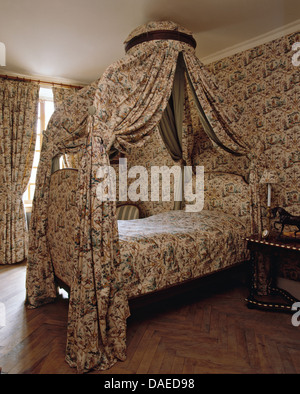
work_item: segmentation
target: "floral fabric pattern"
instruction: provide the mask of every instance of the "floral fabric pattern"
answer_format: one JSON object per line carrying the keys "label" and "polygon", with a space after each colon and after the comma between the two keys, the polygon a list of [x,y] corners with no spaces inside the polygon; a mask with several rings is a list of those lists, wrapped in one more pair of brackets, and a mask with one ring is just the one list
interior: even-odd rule
{"label": "floral fabric pattern", "polygon": [[208,173],[210,172],[204,174],[204,209],[211,211],[220,211],[226,214],[239,218],[243,220],[247,230],[249,233],[251,231],[250,220],[250,186],[238,175],[222,173]]}
{"label": "floral fabric pattern", "polygon": [[[73,274],[77,256],[75,251],[76,233],[76,229],[78,226],[78,209],[76,199],[76,192],[78,181],[78,170],[66,169],[54,172],[51,176],[51,180],[48,211],[48,220],[47,239],[52,259],[52,263],[55,268],[55,275],[62,280],[71,288],[73,278]],[[72,266],[73,270],[68,269]]]}
{"label": "floral fabric pattern", "polygon": [[119,222],[120,251],[121,259],[124,263],[124,270],[123,275],[125,280],[124,287],[129,298],[155,291],[220,270],[245,260],[247,256],[245,242],[242,237],[247,233],[243,222],[233,216],[216,211],[203,211],[195,213],[190,213],[182,211],[172,211],[163,213],[143,219]]}
{"label": "floral fabric pattern", "polygon": [[[294,43],[300,42],[300,31],[295,32],[242,52],[222,59],[211,64],[208,68],[214,75],[219,87],[223,87],[236,112],[241,113],[235,129],[254,146],[260,143],[263,147],[263,152],[256,165],[257,169],[257,179],[259,183],[265,170],[274,171],[278,178],[277,182],[272,185],[272,194],[271,203],[272,207],[281,206],[293,215],[300,215],[300,167],[299,152],[300,130],[299,124],[300,114],[300,68],[292,64],[292,56],[296,53],[292,49]],[[196,163],[204,163],[207,169],[232,172],[240,170],[244,172],[252,163],[241,158],[237,159],[209,147],[209,142],[205,146],[201,140],[202,152],[197,157]],[[292,280],[300,281],[300,268],[299,263],[289,256],[283,256],[279,265],[279,276]],[[257,183],[257,191],[261,204],[262,220],[267,226],[267,184]],[[275,219],[270,222],[273,229]]]}
{"label": "floral fabric pattern", "polygon": [[[265,168],[275,171],[280,181],[272,186],[272,206],[282,206],[294,215],[300,215],[300,178],[299,145],[300,134],[299,123],[299,103],[300,91],[299,68],[294,66],[291,59],[294,53],[292,49],[293,44],[300,41],[300,35],[299,31],[212,63],[208,68],[214,75],[219,87],[226,90],[226,94],[236,112],[240,114],[236,127],[243,139],[246,135],[250,144],[257,145],[259,140],[263,147],[263,153],[258,164],[259,181]],[[231,157],[227,156],[222,160],[220,152],[213,152],[207,145],[207,152],[198,160],[204,161],[216,169],[223,170],[232,164]],[[260,185],[263,215],[266,215],[267,195],[267,185]],[[233,163],[237,169],[237,163]]]}
{"label": "floral fabric pattern", "polygon": [[26,190],[30,177],[34,154],[38,108],[39,86],[35,83],[12,81],[4,79],[0,79],[0,195],[0,264],[14,264],[22,261],[27,257],[28,245],[28,234],[22,197],[23,194]]}
{"label": "floral fabric pattern", "polygon": [[[182,211],[169,211],[146,218],[126,221],[119,220],[118,225],[120,248],[120,257],[123,267],[124,288],[128,298],[132,298],[184,282],[225,268],[245,260],[248,256],[244,237],[247,233],[243,221],[234,216],[225,214],[220,211],[203,211],[196,213],[189,213]],[[64,259],[66,247],[60,249],[52,241],[53,249],[56,254],[54,266],[55,272],[60,279],[70,286],[72,285],[72,274],[74,270],[74,258]],[[57,237],[62,238],[67,232],[67,228],[60,228]],[[54,235],[57,228],[53,227],[49,233],[49,240]],[[61,220],[57,214],[56,219],[57,223]],[[58,258],[61,251],[64,258]],[[67,215],[63,220],[67,221]]]}
{"label": "floral fabric pattern", "polygon": [[[57,87],[53,87],[52,89],[53,93],[54,105],[55,109],[59,107],[64,101],[68,99],[68,100],[72,99],[72,97],[78,90],[77,88],[69,87],[71,88]],[[67,154],[64,154],[63,157],[66,167],[71,168],[78,168],[79,164],[78,153],[71,153]]]}

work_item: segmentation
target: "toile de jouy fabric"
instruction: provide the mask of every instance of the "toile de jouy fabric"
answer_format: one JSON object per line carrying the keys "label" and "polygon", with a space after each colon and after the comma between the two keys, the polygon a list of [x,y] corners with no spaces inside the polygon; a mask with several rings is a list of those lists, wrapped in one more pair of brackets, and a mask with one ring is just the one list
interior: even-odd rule
{"label": "toile de jouy fabric", "polygon": [[[99,201],[97,197],[97,187],[102,180],[98,173],[101,167],[110,163],[108,153],[113,144],[120,152],[128,152],[144,145],[155,131],[170,98],[178,56],[181,51],[193,89],[207,116],[221,145],[229,147],[235,154],[252,155],[253,162],[258,159],[258,150],[248,146],[244,141],[238,141],[234,132],[234,117],[230,107],[226,108],[226,100],[222,100],[211,76],[195,56],[192,46],[176,40],[156,40],[139,44],[131,48],[122,59],[109,66],[100,79],[67,100],[53,114],[44,136],[32,213],[26,286],[28,304],[34,308],[56,297],[52,262],[47,242],[48,206],[52,157],[60,153],[80,152],[80,159],[76,197],[78,213],[78,225],[76,229],[76,265],[70,294],[66,358],[68,363],[80,372],[96,369],[108,369],[119,359],[124,360],[126,356],[126,319],[129,315],[127,297],[124,287],[124,263],[120,258],[120,250],[115,201]],[[163,22],[163,29],[180,29],[175,23]],[[161,29],[161,22],[147,24],[146,29]],[[89,115],[88,109],[91,105],[95,111],[93,115]],[[253,192],[253,206],[256,196]]]}
{"label": "toile de jouy fabric", "polygon": [[[72,97],[78,90],[78,88],[72,87],[68,88],[55,86],[52,88],[53,94],[54,108],[57,109],[64,101],[72,99]],[[63,158],[65,166],[71,168],[78,168],[79,166],[79,162],[78,153],[69,153],[63,155]]]}
{"label": "toile de jouy fabric", "polygon": [[183,210],[166,212],[143,219],[126,221],[119,221],[120,253],[124,268],[124,288],[128,297],[133,298],[137,296],[147,294],[188,280],[197,278],[218,271],[245,260],[247,256],[244,237],[246,233],[245,225],[239,218],[216,211],[186,212]]}
{"label": "toile de jouy fabric", "polygon": [[14,264],[22,261],[27,257],[28,243],[28,235],[22,196],[26,190],[30,177],[33,161],[36,136],[36,127],[38,112],[39,87],[36,83],[15,81],[0,79],[0,209],[1,213],[0,218],[0,264]]}
{"label": "toile de jouy fabric", "polygon": [[[244,238],[247,233],[245,224],[240,218],[226,214],[218,210],[212,211],[203,210],[199,212],[188,213],[183,210],[177,212],[173,210],[145,218],[132,220],[118,220],[120,254],[123,270],[123,288],[128,298],[133,298],[159,290],[224,269],[247,259],[246,247]],[[54,264],[55,272],[59,278],[65,282],[68,286],[72,286],[72,276],[74,260],[70,259],[64,260],[66,245],[61,249],[57,248],[52,240],[53,249],[57,252]],[[55,239],[66,233],[60,229]],[[54,231],[50,231],[50,235],[55,235]],[[61,220],[67,221],[67,216]],[[59,252],[62,252],[62,259]],[[57,215],[56,220],[60,220]]]}
{"label": "toile de jouy fabric", "polygon": [[54,106],[55,104],[55,109],[57,108],[67,100],[70,99],[72,99],[72,97],[78,90],[77,88],[73,87],[68,88],[64,87],[54,86],[52,87]]}

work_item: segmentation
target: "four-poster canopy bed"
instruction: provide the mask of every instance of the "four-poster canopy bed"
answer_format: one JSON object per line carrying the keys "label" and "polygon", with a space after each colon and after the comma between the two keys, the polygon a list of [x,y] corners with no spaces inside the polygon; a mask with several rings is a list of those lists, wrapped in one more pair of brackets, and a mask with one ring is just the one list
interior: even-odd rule
{"label": "four-poster canopy bed", "polygon": [[[235,115],[221,95],[210,74],[195,56],[195,42],[190,32],[173,22],[151,22],[134,30],[125,42],[126,55],[107,69],[102,77],[67,100],[54,112],[44,136],[30,226],[26,288],[28,307],[38,307],[56,298],[55,275],[70,286],[66,361],[80,372],[96,369],[108,369],[117,361],[126,359],[126,320],[129,315],[128,299],[213,272],[244,260],[246,256],[245,244],[242,237],[259,226],[257,193],[255,171],[251,171],[250,186],[238,175],[224,174],[205,174],[205,210],[189,214],[182,209],[130,221],[116,221],[116,201],[98,201],[96,191],[101,180],[97,174],[100,167],[109,164],[109,155],[116,150],[126,154],[138,147],[142,147],[157,127],[172,157],[181,165],[190,164],[193,144],[193,131],[189,125],[189,105],[187,89],[195,102],[203,129],[214,143],[232,155],[247,155],[251,162],[250,167],[254,170],[257,157],[244,141],[240,141],[234,129]],[[51,174],[52,159],[60,155],[76,152],[79,156],[79,168],[59,170]]]}

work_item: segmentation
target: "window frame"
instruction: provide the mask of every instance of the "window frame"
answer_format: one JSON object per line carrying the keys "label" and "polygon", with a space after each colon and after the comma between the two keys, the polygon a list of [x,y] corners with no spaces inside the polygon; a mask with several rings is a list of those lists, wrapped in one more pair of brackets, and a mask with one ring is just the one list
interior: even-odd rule
{"label": "window frame", "polygon": [[[39,100],[38,117],[36,129],[36,137],[34,155],[33,165],[32,166],[30,179],[25,192],[23,195],[23,203],[26,211],[31,211],[32,204],[34,195],[36,182],[35,175],[32,179],[32,172],[37,171],[40,155],[42,145],[43,135],[43,131],[46,130],[48,122],[54,110],[54,102],[52,88],[47,87],[47,90],[51,90],[51,94],[52,98],[41,95],[41,90],[42,86],[41,85],[39,95]],[[46,102],[50,102],[53,103],[53,111],[49,111],[48,118],[47,120]]]}

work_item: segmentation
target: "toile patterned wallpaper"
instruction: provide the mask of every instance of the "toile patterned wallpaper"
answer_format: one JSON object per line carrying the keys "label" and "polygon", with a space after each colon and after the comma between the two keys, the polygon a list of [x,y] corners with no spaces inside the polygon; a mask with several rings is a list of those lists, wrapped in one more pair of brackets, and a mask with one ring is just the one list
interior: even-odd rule
{"label": "toile patterned wallpaper", "polygon": [[[294,66],[292,62],[293,53],[292,48],[293,43],[300,41],[300,33],[294,33],[211,64],[209,68],[213,72],[217,79],[226,89],[236,110],[241,114],[239,124],[241,134],[247,134],[251,143],[259,139],[264,143],[265,150],[262,159],[265,166],[276,170],[280,180],[280,184],[274,185],[272,204],[284,207],[292,213],[300,215],[300,81],[300,66]],[[262,204],[266,206],[266,190],[262,190]],[[215,160],[219,159],[217,154]],[[266,189],[266,185],[261,187]]]}
{"label": "toile patterned wallpaper", "polygon": [[[262,164],[277,171],[280,183],[272,186],[272,206],[282,206],[292,214],[300,215],[300,66],[293,65],[292,60],[293,53],[292,46],[295,42],[300,42],[300,33],[294,33],[213,63],[209,67],[218,80],[226,89],[236,110],[242,115],[239,122],[241,135],[247,133],[251,142],[260,139],[264,144],[265,149],[262,158]],[[212,155],[212,147],[203,136],[205,149],[198,157],[199,162],[206,158],[210,165],[216,168],[219,166],[230,165],[230,159],[219,152]],[[286,261],[279,267],[280,276],[300,281],[300,261],[295,259]],[[261,185],[262,212],[265,216],[265,211],[267,195],[266,185]],[[240,166],[248,166],[244,162]]]}

